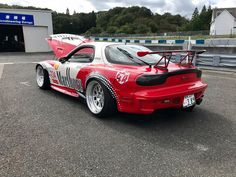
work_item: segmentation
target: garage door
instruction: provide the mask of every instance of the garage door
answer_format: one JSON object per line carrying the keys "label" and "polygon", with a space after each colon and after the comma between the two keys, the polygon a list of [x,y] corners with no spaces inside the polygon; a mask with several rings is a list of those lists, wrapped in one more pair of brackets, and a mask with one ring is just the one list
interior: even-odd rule
{"label": "garage door", "polygon": [[39,27],[23,26],[24,39],[25,43],[25,52],[47,52],[51,51],[45,39],[49,37],[48,32],[48,28],[46,27]]}
{"label": "garage door", "polygon": [[22,26],[18,25],[0,25],[0,52],[23,52],[25,51],[24,47],[24,43],[23,34]]}

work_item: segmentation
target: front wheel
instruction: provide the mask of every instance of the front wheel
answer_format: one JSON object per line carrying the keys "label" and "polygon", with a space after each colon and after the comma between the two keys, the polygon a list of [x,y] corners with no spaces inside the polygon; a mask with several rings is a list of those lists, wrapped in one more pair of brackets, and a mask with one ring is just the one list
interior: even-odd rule
{"label": "front wheel", "polygon": [[111,115],[115,112],[116,108],[115,100],[114,99],[106,87],[103,83],[97,80],[93,80],[89,82],[86,89],[86,99],[87,105],[91,113],[97,116],[98,117],[106,117]]}
{"label": "front wheel", "polygon": [[43,68],[40,64],[38,67],[37,65],[36,72],[36,79],[38,87],[42,89],[49,89],[50,87],[50,81],[49,77],[48,72],[44,69]]}

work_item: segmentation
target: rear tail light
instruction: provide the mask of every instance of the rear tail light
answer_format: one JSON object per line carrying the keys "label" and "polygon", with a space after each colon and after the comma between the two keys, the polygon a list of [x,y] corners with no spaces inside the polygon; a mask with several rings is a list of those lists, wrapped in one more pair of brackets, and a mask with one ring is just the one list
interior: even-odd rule
{"label": "rear tail light", "polygon": [[163,84],[166,80],[167,76],[166,78],[165,74],[161,74],[163,75],[143,75],[136,80],[136,82],[138,85],[145,86],[151,86]]}
{"label": "rear tail light", "polygon": [[136,81],[137,84],[141,86],[150,86],[159,85],[164,84],[168,77],[169,77],[178,75],[183,74],[195,73],[198,78],[201,78],[202,72],[201,70],[195,69],[180,69],[182,70],[177,70],[169,72],[166,72],[162,74],[158,74],[144,75],[140,76]]}

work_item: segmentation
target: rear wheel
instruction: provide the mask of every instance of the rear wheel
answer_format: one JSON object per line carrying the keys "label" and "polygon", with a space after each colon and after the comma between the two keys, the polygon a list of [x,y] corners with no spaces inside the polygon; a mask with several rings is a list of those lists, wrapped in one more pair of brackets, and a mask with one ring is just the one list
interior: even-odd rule
{"label": "rear wheel", "polygon": [[38,67],[37,65],[36,74],[36,79],[38,87],[42,89],[49,89],[50,87],[50,81],[49,77],[48,72],[44,69],[43,68],[40,64]]}
{"label": "rear wheel", "polygon": [[115,112],[116,108],[116,106],[115,101],[111,95],[111,94],[103,83],[97,80],[93,80],[89,82],[86,89],[86,99],[87,105],[91,113],[97,116],[98,117],[106,117],[111,115]]}

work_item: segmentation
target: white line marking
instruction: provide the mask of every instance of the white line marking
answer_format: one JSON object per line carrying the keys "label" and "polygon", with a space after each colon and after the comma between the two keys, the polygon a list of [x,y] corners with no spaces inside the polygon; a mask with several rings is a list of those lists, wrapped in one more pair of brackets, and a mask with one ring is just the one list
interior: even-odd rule
{"label": "white line marking", "polygon": [[0,80],[1,78],[3,73],[4,65],[5,64],[0,64]]}
{"label": "white line marking", "polygon": [[8,65],[13,64],[15,63],[0,63],[0,64],[4,65]]}
{"label": "white line marking", "polygon": [[9,62],[10,63],[0,63],[1,64],[7,65],[18,64],[35,64],[40,62],[17,62],[13,63]]}
{"label": "white line marking", "polygon": [[29,82],[20,82],[20,84],[30,87],[31,85],[30,86]]}

